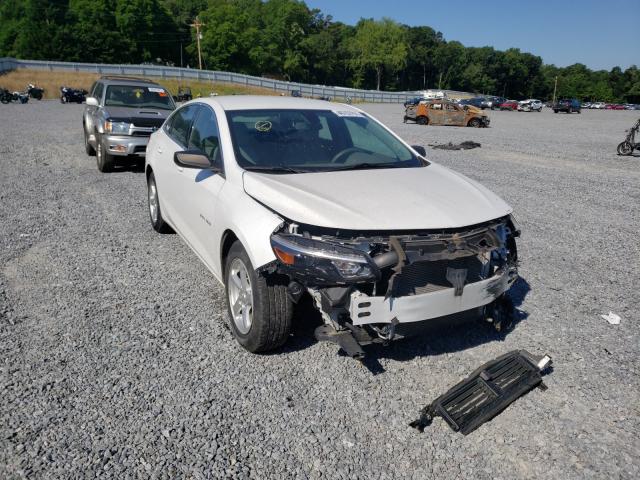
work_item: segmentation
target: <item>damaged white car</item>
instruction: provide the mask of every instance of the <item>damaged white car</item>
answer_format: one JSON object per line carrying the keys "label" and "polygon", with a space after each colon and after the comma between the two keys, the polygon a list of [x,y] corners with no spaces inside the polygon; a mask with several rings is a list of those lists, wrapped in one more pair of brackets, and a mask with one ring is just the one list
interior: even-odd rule
{"label": "damaged white car", "polygon": [[175,230],[203,261],[215,277],[225,285],[231,327],[239,343],[251,352],[267,351],[285,343],[291,331],[293,304],[309,293],[325,321],[315,336],[338,343],[350,356],[362,357],[364,344],[402,338],[402,326],[474,309],[499,326],[512,308],[505,294],[517,277],[516,237],[520,234],[508,204],[476,182],[425,159],[423,147],[410,146],[368,114],[352,106],[312,100],[281,97],[233,96],[193,100],[175,111],[150,139],[146,159],[149,213],[153,227],[160,232]]}

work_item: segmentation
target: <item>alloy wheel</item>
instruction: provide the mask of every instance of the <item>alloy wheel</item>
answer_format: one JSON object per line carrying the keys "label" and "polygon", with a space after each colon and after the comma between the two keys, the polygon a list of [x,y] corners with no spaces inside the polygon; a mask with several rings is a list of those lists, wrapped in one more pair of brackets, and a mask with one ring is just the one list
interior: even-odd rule
{"label": "alloy wheel", "polygon": [[230,265],[227,281],[228,286],[227,291],[232,319],[236,328],[240,334],[245,335],[249,333],[253,320],[253,300],[251,279],[246,266],[240,258],[235,258]]}

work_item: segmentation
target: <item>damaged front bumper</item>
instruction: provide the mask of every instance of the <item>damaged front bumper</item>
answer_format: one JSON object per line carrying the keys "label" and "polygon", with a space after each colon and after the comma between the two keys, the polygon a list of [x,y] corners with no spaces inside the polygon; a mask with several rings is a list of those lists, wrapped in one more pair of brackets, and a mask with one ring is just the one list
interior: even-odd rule
{"label": "damaged front bumper", "polygon": [[517,277],[517,252],[515,238],[519,236],[519,229],[512,215],[470,227],[437,231],[387,233],[383,232],[331,232],[323,228],[290,224],[272,235],[271,244],[278,261],[270,266],[268,272],[287,276],[290,280],[288,294],[295,303],[305,291],[309,293],[326,324],[316,332],[317,338],[337,343],[350,355],[358,357],[364,354],[357,346],[375,342],[385,343],[403,336],[397,324],[420,322],[482,308],[487,318],[498,330],[505,321],[494,312]]}
{"label": "damaged front bumper", "polygon": [[462,295],[456,295],[456,288],[448,288],[432,292],[409,296],[397,297],[370,296],[358,291],[353,291],[350,296],[349,312],[353,325],[404,323],[423,321],[458,313],[487,305],[495,300],[508,290],[517,277],[516,272],[500,271],[490,278],[473,283],[464,285]]}

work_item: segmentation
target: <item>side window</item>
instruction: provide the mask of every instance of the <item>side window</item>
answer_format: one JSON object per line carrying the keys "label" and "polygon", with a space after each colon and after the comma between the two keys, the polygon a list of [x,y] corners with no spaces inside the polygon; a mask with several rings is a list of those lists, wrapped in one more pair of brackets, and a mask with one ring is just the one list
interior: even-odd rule
{"label": "side window", "polygon": [[192,104],[181,108],[174,113],[165,128],[167,133],[175,142],[184,147],[186,147],[189,136],[189,132],[198,109],[198,105]]}
{"label": "side window", "polygon": [[215,113],[208,107],[204,106],[199,109],[197,117],[194,122],[188,141],[188,150],[198,150],[205,154],[213,164],[222,167],[222,159],[219,138],[219,133]]}
{"label": "side window", "polygon": [[435,103],[431,104],[431,109],[434,110],[442,110],[443,108],[442,104],[440,103]]}
{"label": "side window", "polygon": [[102,83],[98,82],[95,87],[93,95],[98,101],[100,104],[102,100],[103,89],[104,91],[104,86]]}
{"label": "side window", "polygon": [[452,104],[446,104],[446,110],[451,112],[455,112],[459,110],[458,107]]}

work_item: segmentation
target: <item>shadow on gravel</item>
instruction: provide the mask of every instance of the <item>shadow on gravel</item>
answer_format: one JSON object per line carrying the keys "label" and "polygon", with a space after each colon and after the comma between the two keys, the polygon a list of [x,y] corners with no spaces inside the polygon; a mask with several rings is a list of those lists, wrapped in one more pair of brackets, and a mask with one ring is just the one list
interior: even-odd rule
{"label": "shadow on gravel", "polygon": [[134,173],[144,173],[144,166],[145,166],[144,162],[139,162],[131,161],[133,162],[121,163],[116,163],[113,169],[110,173],[123,173],[127,172]]}
{"label": "shadow on gravel", "polygon": [[[372,374],[377,375],[386,372],[379,360],[384,358],[399,361],[410,361],[418,357],[437,355],[465,350],[488,342],[501,341],[523,321],[528,317],[528,313],[519,308],[523,303],[527,294],[531,289],[529,283],[521,276],[512,287],[509,293],[515,307],[515,316],[511,326],[498,332],[488,323],[483,320],[480,312],[472,311],[437,319],[417,325],[410,325],[409,337],[392,343],[387,346],[376,344],[371,345],[364,348],[366,355],[363,364]],[[340,354],[345,355],[341,350]]]}

